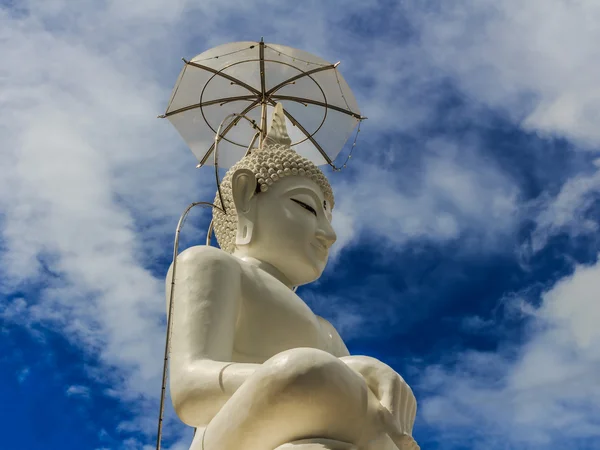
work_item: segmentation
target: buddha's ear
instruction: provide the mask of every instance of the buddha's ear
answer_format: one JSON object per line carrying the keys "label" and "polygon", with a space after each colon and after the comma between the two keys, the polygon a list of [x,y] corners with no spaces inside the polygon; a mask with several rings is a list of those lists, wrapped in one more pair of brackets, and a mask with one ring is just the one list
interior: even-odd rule
{"label": "buddha's ear", "polygon": [[256,187],[256,178],[252,170],[241,168],[236,170],[232,176],[232,195],[238,218],[238,226],[236,238],[236,245],[245,245],[249,243],[252,237],[252,233],[255,219],[254,206],[254,199]]}

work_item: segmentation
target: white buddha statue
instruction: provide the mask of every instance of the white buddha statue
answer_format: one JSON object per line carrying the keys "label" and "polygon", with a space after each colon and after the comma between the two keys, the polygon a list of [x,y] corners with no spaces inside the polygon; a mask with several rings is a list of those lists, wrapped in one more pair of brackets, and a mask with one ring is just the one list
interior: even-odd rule
{"label": "white buddha statue", "polygon": [[[373,450],[419,449],[411,435],[416,409],[416,401],[410,388],[392,368],[369,356],[351,356],[335,328],[327,320],[315,315],[292,288],[315,281],[323,272],[336,235],[330,223],[334,201],[331,187],[320,169],[291,149],[282,108],[278,104],[265,145],[242,159],[228,171],[221,184],[225,213],[214,208],[215,233],[221,249],[208,246],[192,247],[179,254],[176,274],[170,367],[171,395],[175,411],[183,422],[198,429],[190,450],[282,450],[286,449]],[[167,275],[167,300],[169,296],[171,275]],[[214,204],[221,206],[218,194]]]}

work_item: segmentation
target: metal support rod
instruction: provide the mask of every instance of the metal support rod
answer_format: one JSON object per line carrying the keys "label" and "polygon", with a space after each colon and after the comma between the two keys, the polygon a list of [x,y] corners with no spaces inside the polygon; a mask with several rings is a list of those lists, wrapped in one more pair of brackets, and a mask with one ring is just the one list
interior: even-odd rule
{"label": "metal support rod", "polygon": [[267,105],[266,101],[262,101],[264,102],[261,102],[261,131],[260,135],[259,146],[262,148],[264,140],[265,140],[266,136],[266,132],[267,112]]}
{"label": "metal support rod", "polygon": [[[218,191],[219,199],[221,203],[221,207],[225,213],[226,212],[226,208],[224,203],[220,186],[220,183],[218,171],[218,144],[222,138],[221,131],[223,124],[229,119],[233,117],[239,118],[244,118],[254,125],[254,122],[244,115],[241,115],[237,113],[231,113],[222,120],[219,126],[215,135],[213,156],[214,160],[215,175],[216,183]],[[248,148],[246,152],[247,153],[249,152],[256,139],[256,133]]]}
{"label": "metal support rod", "polygon": [[256,141],[260,134],[260,131],[256,133],[251,141],[249,146],[248,146],[246,151],[244,157],[248,156],[252,151],[252,149]]}
{"label": "metal support rod", "polygon": [[[163,418],[164,414],[164,405],[166,390],[168,363],[170,352],[170,346],[174,306],[175,279],[176,273],[177,259],[180,233],[186,218],[190,210],[194,207],[199,205],[203,206],[216,208],[222,211],[219,207],[209,202],[194,202],[187,207],[180,217],[175,234],[173,255],[171,281],[170,283],[171,287],[169,298],[166,335],[162,377],[161,393],[160,400],[158,425],[156,446],[156,450],[160,450],[161,446]],[[210,243],[210,237],[212,229],[212,220],[206,242]]]}
{"label": "metal support rod", "polygon": [[207,231],[206,244],[204,245],[209,246],[211,246],[211,240],[213,231],[214,223],[214,219],[213,221],[212,218]]}

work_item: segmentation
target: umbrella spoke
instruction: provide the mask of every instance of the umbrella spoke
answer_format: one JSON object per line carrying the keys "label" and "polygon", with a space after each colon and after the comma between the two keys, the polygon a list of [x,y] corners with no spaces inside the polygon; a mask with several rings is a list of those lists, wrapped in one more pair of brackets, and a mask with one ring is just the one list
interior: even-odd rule
{"label": "umbrella spoke", "polygon": [[258,95],[262,95],[261,92],[250,85],[237,78],[220,71],[213,68],[196,63],[189,61],[184,60],[185,63],[209,72],[229,80],[230,81],[245,88],[251,92]]}
{"label": "umbrella spoke", "polygon": [[327,108],[349,115],[358,119],[364,118],[359,114],[355,113],[350,110],[346,109],[327,103],[316,100],[303,98],[304,97],[298,97],[282,95],[272,95],[270,99],[279,100],[286,100],[293,101],[301,103],[310,104],[320,106]]}
{"label": "umbrella spoke", "polygon": [[246,95],[244,96],[226,97],[207,101],[187,106],[167,113],[160,117],[162,118],[169,117],[173,115],[194,109],[213,105],[218,104],[224,104],[229,102],[247,100],[256,100],[258,96],[254,95]]}
{"label": "umbrella spoke", "polygon": [[[284,86],[304,77],[309,76],[315,73],[327,70],[334,69],[337,67],[338,63],[330,65],[316,68],[309,71],[302,71],[302,73],[296,75],[282,82],[275,86],[264,94],[268,97],[272,95],[272,94]],[[301,69],[296,68],[300,71]]]}

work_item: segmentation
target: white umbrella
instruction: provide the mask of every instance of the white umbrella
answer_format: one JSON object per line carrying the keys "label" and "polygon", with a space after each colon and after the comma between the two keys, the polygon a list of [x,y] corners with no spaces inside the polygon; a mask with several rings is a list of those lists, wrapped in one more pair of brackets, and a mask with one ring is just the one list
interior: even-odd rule
{"label": "white umbrella", "polygon": [[217,46],[187,61],[180,74],[164,115],[176,128],[199,161],[199,166],[213,164],[214,137],[224,119],[230,116],[221,127],[218,161],[219,166],[227,168],[236,163],[257,140],[262,144],[275,103],[282,103],[292,144],[296,151],[318,165],[332,164],[359,122],[363,119],[352,91],[337,69],[338,63],[333,64],[301,50],[262,42],[238,42]]}

